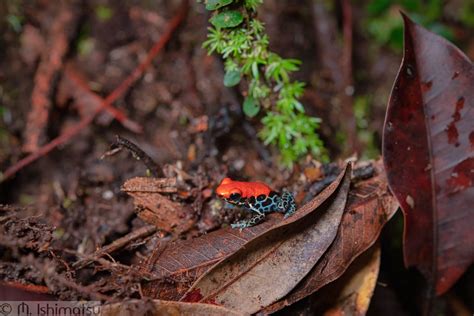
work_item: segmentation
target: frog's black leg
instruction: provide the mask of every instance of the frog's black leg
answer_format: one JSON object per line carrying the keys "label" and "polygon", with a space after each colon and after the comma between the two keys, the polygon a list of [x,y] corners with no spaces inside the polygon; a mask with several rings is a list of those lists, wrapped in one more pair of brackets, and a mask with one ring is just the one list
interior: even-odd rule
{"label": "frog's black leg", "polygon": [[281,213],[285,213],[286,211],[283,199],[282,198],[277,192],[272,191],[267,200],[265,203],[266,204],[270,206],[272,212],[273,211]]}
{"label": "frog's black leg", "polygon": [[284,218],[287,218],[295,213],[296,209],[296,203],[294,197],[289,191],[283,190],[282,197],[281,196],[282,204],[284,205],[282,205],[285,212],[285,214]]}

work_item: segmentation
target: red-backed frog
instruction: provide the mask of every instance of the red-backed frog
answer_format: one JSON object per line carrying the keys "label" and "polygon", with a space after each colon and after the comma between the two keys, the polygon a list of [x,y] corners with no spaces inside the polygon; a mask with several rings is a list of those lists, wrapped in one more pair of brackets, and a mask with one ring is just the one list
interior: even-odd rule
{"label": "red-backed frog", "polygon": [[264,220],[265,214],[273,211],[278,212],[285,213],[285,218],[291,216],[296,210],[296,204],[293,195],[289,192],[285,190],[280,194],[274,191],[268,186],[261,182],[249,182],[235,181],[225,177],[216,189],[216,194],[227,202],[239,206],[256,213],[252,218],[232,224],[231,227],[241,229],[252,226]]}

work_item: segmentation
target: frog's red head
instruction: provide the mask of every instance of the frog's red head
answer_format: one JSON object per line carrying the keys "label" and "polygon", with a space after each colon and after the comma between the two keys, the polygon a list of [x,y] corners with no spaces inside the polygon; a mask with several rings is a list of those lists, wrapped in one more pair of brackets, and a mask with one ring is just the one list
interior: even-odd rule
{"label": "frog's red head", "polygon": [[220,198],[229,199],[231,195],[236,194],[242,196],[242,192],[238,185],[238,181],[234,181],[229,178],[224,178],[216,189],[216,193]]}
{"label": "frog's red head", "polygon": [[259,182],[244,182],[231,180],[230,178],[224,178],[220,184],[216,189],[216,193],[220,198],[229,199],[234,199],[242,197],[247,198],[253,196],[257,196],[262,194],[267,195],[272,191],[268,186],[263,183]]}

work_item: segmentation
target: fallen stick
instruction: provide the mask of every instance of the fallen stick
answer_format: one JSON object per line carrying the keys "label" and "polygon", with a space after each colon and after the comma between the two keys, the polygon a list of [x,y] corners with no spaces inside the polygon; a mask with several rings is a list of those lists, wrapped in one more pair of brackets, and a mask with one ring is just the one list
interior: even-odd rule
{"label": "fallen stick", "polygon": [[4,285],[21,290],[38,294],[47,294],[50,292],[48,288],[48,287],[40,285],[30,284],[26,284],[15,281],[1,281],[0,285]]}
{"label": "fallen stick", "polygon": [[106,255],[116,251],[126,246],[131,242],[136,240],[140,238],[148,237],[149,236],[157,231],[156,227],[152,225],[147,225],[136,230],[122,237],[115,240],[109,245],[105,246],[98,250],[91,256],[93,258],[84,260],[82,259],[74,263],[75,264],[71,265],[77,269],[80,269],[86,266],[93,261],[95,261],[100,258]]}
{"label": "fallen stick", "polygon": [[148,170],[154,178],[158,178],[163,173],[159,167],[156,163],[151,157],[135,144],[127,139],[116,134],[116,141],[110,146],[110,150],[103,154],[102,159],[108,156],[113,155],[124,148],[130,152],[131,152],[134,157],[138,160],[142,161],[144,163]]}
{"label": "fallen stick", "polygon": [[39,65],[34,78],[34,86],[31,97],[31,109],[28,116],[24,134],[25,140],[23,147],[23,151],[28,152],[34,152],[38,150],[40,143],[44,138],[44,131],[48,121],[49,112],[51,107],[51,95],[54,88],[53,83],[56,76],[63,66],[63,59],[67,52],[69,39],[75,27],[78,18],[72,14],[76,11],[72,7],[65,5],[60,6],[58,15],[54,19],[48,37],[48,45],[44,47]]}
{"label": "fallen stick", "polygon": [[[88,105],[98,109],[104,101],[104,99],[89,89],[87,84],[84,79],[77,70],[71,63],[68,63],[64,70],[64,77],[68,86],[73,86],[72,95],[76,103],[85,106],[81,100],[88,100]],[[144,131],[141,125],[127,117],[125,113],[109,104],[103,109],[108,112],[120,123],[126,128],[135,133],[141,133]]]}
{"label": "fallen stick", "polygon": [[134,70],[115,90],[106,97],[99,108],[92,114],[81,119],[81,121],[47,144],[41,147],[35,152],[20,160],[10,167],[3,174],[0,174],[0,183],[9,178],[25,167],[51,151],[55,148],[65,143],[80,132],[93,121],[97,114],[103,111],[108,106],[109,106],[126,92],[135,81],[141,76],[152,61],[169,41],[173,33],[184,19],[188,10],[188,0],[184,0],[177,14],[173,17],[164,33],[158,42],[152,47],[144,61],[134,69]]}

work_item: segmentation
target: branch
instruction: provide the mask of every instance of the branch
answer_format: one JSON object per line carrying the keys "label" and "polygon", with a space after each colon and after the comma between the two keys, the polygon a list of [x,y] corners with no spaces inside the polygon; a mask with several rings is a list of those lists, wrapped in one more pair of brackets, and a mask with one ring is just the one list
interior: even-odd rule
{"label": "branch", "polygon": [[55,77],[61,69],[63,64],[63,59],[68,49],[68,44],[70,35],[75,27],[77,19],[73,14],[74,9],[66,5],[62,5],[59,9],[59,13],[55,17],[48,36],[48,45],[44,47],[39,65],[34,78],[34,86],[31,97],[31,109],[28,115],[25,131],[24,133],[25,141],[23,145],[23,151],[28,152],[34,152],[38,150],[38,147],[43,137],[45,127],[47,123],[51,104],[51,94],[53,90],[53,84]]}
{"label": "branch", "polygon": [[[66,80],[67,86],[75,101],[77,103],[82,106],[86,105],[86,103],[94,108],[99,108],[104,101],[104,99],[90,90],[85,80],[74,66],[72,63],[68,63],[64,70],[64,77]],[[135,133],[143,133],[143,128],[138,123],[128,118],[126,114],[111,105],[107,105],[104,109],[126,128]]]}

